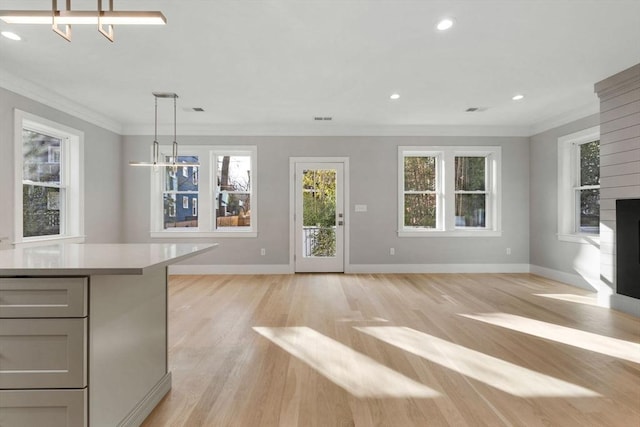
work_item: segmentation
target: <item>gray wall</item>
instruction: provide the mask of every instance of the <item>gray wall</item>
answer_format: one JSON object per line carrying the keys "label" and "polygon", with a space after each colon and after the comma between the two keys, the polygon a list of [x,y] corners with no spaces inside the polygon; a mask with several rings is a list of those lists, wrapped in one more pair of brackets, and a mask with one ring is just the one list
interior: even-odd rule
{"label": "gray wall", "polygon": [[598,247],[592,244],[561,241],[557,239],[558,197],[558,150],[557,146],[559,137],[599,125],[599,115],[596,114],[533,136],[530,143],[530,201],[531,207],[530,230],[530,263],[535,266],[560,272],[579,276],[583,278],[585,287],[589,286],[589,282],[599,277],[600,252]]}
{"label": "gray wall", "polygon": [[[350,157],[350,264],[529,264],[529,181],[528,138],[482,137],[249,137],[189,136],[178,138],[181,145],[215,144],[222,145],[256,145],[258,149],[259,217],[257,238],[217,239],[203,239],[221,243],[221,248],[190,260],[190,264],[208,265],[261,264],[283,265],[289,263],[289,158],[311,156]],[[503,237],[473,238],[397,238],[397,149],[398,145],[498,145],[502,147],[502,221]],[[150,186],[149,171],[141,168],[125,168],[124,177],[126,184],[124,192],[126,217],[124,224],[126,242],[158,242],[164,240],[149,238],[149,196]],[[151,137],[124,136],[123,152],[126,160],[149,159]],[[367,204],[367,213],[353,213],[354,204]],[[389,256],[389,247],[395,247],[396,256]],[[267,248],[267,256],[260,256],[260,248]],[[512,255],[506,255],[506,247],[512,248]]]}
{"label": "gray wall", "polygon": [[0,237],[8,237],[12,242],[14,238],[14,212],[13,208],[14,186],[14,108],[18,109],[79,130],[84,132],[85,180],[85,232],[87,243],[110,243],[122,241],[122,204],[121,189],[122,185],[121,136],[49,107],[7,90],[0,88],[0,200],[5,204],[0,211]]}

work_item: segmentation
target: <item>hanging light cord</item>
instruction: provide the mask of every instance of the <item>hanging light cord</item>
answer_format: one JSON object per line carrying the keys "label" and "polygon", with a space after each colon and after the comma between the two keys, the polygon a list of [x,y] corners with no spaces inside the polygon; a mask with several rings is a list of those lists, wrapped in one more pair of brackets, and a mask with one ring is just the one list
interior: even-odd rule
{"label": "hanging light cord", "polygon": [[153,153],[153,165],[156,166],[158,162],[159,156],[159,144],[157,134],[158,111],[158,100],[156,96],[155,99],[155,123],[154,130]]}
{"label": "hanging light cord", "polygon": [[176,97],[174,97],[174,129],[173,150],[173,158],[174,170],[175,170],[178,154],[177,132],[176,127],[177,129],[177,125],[176,104]]}

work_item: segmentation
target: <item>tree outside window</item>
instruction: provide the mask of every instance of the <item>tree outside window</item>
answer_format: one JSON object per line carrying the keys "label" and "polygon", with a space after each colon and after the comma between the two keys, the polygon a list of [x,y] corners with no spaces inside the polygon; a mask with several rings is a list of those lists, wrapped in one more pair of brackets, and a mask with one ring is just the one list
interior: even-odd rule
{"label": "tree outside window", "polygon": [[576,196],[576,221],[578,232],[594,234],[599,234],[600,210],[600,142],[598,140],[580,144],[576,154],[579,156],[579,179],[575,188]]}

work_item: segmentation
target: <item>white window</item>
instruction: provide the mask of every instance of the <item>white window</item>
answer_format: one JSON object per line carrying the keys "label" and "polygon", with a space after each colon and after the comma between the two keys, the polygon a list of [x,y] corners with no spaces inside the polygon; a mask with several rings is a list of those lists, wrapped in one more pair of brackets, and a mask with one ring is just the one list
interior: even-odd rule
{"label": "white window", "polygon": [[84,239],[83,182],[83,133],[79,131],[19,110],[15,110],[15,237],[15,245],[38,244],[59,240],[81,243]]}
{"label": "white window", "polygon": [[600,207],[600,178],[599,174],[600,158],[599,127],[595,127],[579,132],[558,138],[558,236],[560,240],[580,242],[586,241],[590,238],[599,237]]}
{"label": "white window", "polygon": [[407,237],[422,236],[500,236],[500,171],[501,151],[500,147],[452,147],[399,147],[398,153],[399,187],[398,235]]}
{"label": "white window", "polygon": [[[177,162],[199,162],[199,167],[177,166],[177,173],[171,168],[162,168],[152,173],[152,191],[156,196],[152,197],[151,210],[152,237],[220,236],[239,237],[257,237],[256,184],[255,180],[257,148],[253,146],[180,146],[181,153]],[[161,154],[168,159],[171,155],[171,147],[161,147]]]}

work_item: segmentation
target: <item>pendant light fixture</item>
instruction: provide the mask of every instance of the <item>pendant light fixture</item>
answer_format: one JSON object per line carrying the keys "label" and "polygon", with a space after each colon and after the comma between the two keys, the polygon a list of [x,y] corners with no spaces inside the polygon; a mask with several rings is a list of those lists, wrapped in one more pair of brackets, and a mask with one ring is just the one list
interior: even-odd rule
{"label": "pendant light fixture", "polygon": [[[165,16],[160,11],[114,11],[113,0],[109,0],[109,10],[103,10],[102,0],[97,0],[97,10],[71,10],[71,0],[65,0],[66,5],[65,10],[58,10],[57,0],[52,0],[52,8],[48,10],[0,10],[0,19],[9,24],[46,24],[51,25],[53,30],[67,41],[71,41],[71,25],[84,24],[97,25],[98,31],[113,43],[113,25],[165,25],[167,21]],[[64,26],[64,30],[59,29],[59,25]]]}
{"label": "pendant light fixture", "polygon": [[[178,162],[178,146],[176,128],[176,102],[178,95],[174,93],[162,92],[153,92],[155,99],[155,115],[154,138],[152,149],[153,162],[128,162],[132,166],[150,166],[155,168],[160,167],[171,167],[174,171],[178,168],[176,167],[187,166],[199,167],[199,163],[195,162]],[[160,145],[158,141],[158,98],[166,98],[173,99],[174,125],[174,134],[172,151],[172,155],[169,159],[169,161],[161,161],[159,157],[160,155]]]}

